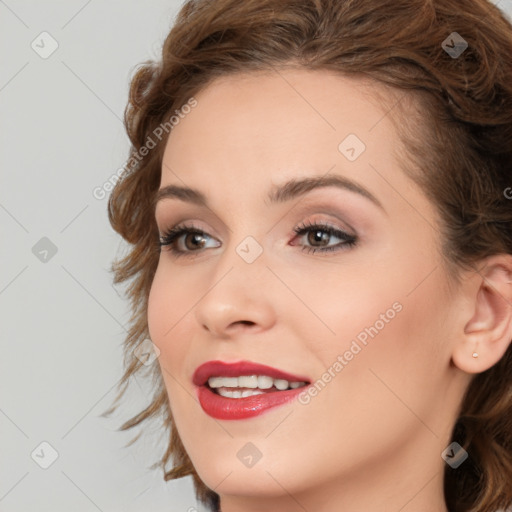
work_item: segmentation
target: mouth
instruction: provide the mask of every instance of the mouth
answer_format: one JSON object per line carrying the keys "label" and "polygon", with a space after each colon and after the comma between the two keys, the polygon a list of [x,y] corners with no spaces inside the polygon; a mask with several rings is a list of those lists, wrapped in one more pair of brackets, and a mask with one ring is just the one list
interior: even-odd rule
{"label": "mouth", "polygon": [[193,375],[193,382],[197,388],[197,394],[201,406],[208,415],[218,419],[246,419],[260,414],[272,408],[285,404],[292,400],[307,386],[311,383],[309,378],[292,374],[267,366],[246,361],[234,363],[225,363],[221,361],[210,361],[198,367]]}
{"label": "mouth", "polygon": [[307,384],[305,381],[289,381],[285,379],[275,379],[266,375],[249,375],[251,376],[229,377],[222,377],[218,376],[209,378],[206,384],[212,392],[225,397],[234,398],[244,398],[248,396],[288,390],[289,389],[296,389]]}

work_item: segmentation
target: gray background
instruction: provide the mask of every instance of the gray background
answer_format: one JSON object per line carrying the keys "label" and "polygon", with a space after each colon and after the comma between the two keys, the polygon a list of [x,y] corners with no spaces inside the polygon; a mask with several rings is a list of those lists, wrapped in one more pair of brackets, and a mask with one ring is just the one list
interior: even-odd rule
{"label": "gray background", "polygon": [[[108,269],[113,258],[125,248],[110,226],[106,213],[107,199],[95,199],[92,190],[103,185],[125,162],[129,146],[121,120],[127,98],[129,77],[137,63],[156,56],[181,2],[175,0],[127,1],[74,0],[45,2],[0,0],[0,43],[2,62],[0,69],[0,166],[3,181],[0,190],[0,221],[2,230],[0,291],[2,356],[0,362],[0,510],[4,512],[25,511],[187,511],[192,507],[203,510],[195,501],[190,478],[164,483],[160,470],[149,470],[167,444],[155,424],[145,427],[144,436],[128,449],[123,446],[138,432],[118,433],[117,427],[149,401],[150,389],[141,379],[130,390],[124,406],[110,420],[98,417],[111,404],[122,372],[122,345],[129,316],[128,304],[112,285]],[[511,17],[512,0],[494,1]],[[59,456],[46,470],[39,465],[51,462],[52,449],[40,443],[47,441]],[[52,48],[56,41],[59,48],[46,58],[41,57]]]}

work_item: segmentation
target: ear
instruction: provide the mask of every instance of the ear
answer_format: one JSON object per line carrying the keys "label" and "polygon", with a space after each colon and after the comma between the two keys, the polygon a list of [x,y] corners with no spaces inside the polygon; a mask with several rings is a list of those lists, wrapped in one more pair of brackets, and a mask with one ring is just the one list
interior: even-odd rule
{"label": "ear", "polygon": [[476,271],[477,289],[475,294],[475,287],[471,287],[470,305],[472,315],[465,325],[463,334],[455,344],[452,353],[452,362],[460,369],[468,373],[480,373],[492,367],[502,358],[512,341],[512,255],[506,254],[498,254],[485,259]]}

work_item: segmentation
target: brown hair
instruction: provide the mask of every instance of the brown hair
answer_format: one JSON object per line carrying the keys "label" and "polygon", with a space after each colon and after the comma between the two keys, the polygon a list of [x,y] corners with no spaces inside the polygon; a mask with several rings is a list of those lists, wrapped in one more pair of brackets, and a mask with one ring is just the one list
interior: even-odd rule
{"label": "brown hair", "polygon": [[[144,62],[134,74],[124,121],[132,144],[128,171],[116,185],[109,199],[109,217],[112,227],[131,245],[128,253],[113,263],[114,283],[129,281],[128,293],[132,308],[132,321],[125,343],[125,370],[112,413],[132,378],[146,368],[131,352],[148,334],[146,303],[159,258],[158,235],[151,202],[159,186],[165,137],[142,159],[141,152],[162,122],[217,77],[258,70],[268,71],[292,64],[310,70],[330,70],[344,75],[371,79],[401,97],[413,98],[414,112],[401,109],[401,100],[391,105],[391,117],[405,122],[396,124],[408,153],[403,156],[404,170],[424,191],[441,214],[443,251],[455,277],[462,268],[471,269],[481,258],[498,253],[512,254],[512,208],[504,193],[512,183],[512,27],[497,7],[484,0],[460,0],[454,3],[437,0],[210,0],[185,2],[164,44],[161,62]],[[502,359],[490,369],[474,377],[464,397],[451,439],[465,447],[470,458],[455,470],[445,467],[445,499],[450,512],[491,512],[512,506],[512,346]],[[151,418],[161,418],[169,432],[169,446],[160,463],[166,480],[192,475],[198,499],[218,511],[220,497],[199,479],[175,428],[158,364],[148,367],[157,388],[150,405],[120,427],[125,431]],[[469,44],[459,57],[452,57],[445,49],[454,48],[455,31]],[[175,467],[166,472],[169,460]]]}

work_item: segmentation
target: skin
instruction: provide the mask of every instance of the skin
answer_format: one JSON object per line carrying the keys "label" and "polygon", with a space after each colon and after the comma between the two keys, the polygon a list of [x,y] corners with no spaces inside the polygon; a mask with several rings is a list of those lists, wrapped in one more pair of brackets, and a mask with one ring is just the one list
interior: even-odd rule
{"label": "skin", "polygon": [[[278,510],[282,511],[365,512],[372,510],[400,512],[447,511],[441,487],[445,463],[440,454],[448,446],[461,398],[474,373],[487,369],[503,355],[512,336],[510,281],[512,265],[506,255],[482,263],[481,271],[464,274],[460,285],[454,285],[441,257],[438,213],[420,189],[402,172],[392,151],[401,145],[392,120],[371,96],[372,84],[322,71],[284,69],[278,72],[237,75],[217,80],[194,96],[199,104],[172,129],[164,153],[160,188],[171,184],[196,188],[207,196],[209,209],[171,197],[158,202],[155,214],[160,234],[184,221],[206,232],[204,248],[198,250],[182,236],[178,247],[189,252],[177,258],[164,246],[149,297],[148,318],[151,339],[160,351],[159,362],[179,435],[202,481],[221,496],[222,512]],[[200,364],[210,360],[258,362],[317,380],[347,351],[358,334],[376,323],[397,302],[402,309],[305,405],[296,401],[247,420],[215,420],[204,413],[196,398],[191,375]],[[290,179],[328,174],[351,178],[377,198],[383,207],[352,191],[326,186],[277,205],[266,200],[269,189]],[[302,251],[304,246],[315,247],[313,234],[296,235],[292,229],[304,223],[325,223],[357,236],[357,245],[326,253]],[[337,148],[350,132],[363,141],[367,149],[352,163]],[[244,262],[235,249],[249,235],[264,249],[253,263]],[[251,469],[242,464],[236,453],[250,441],[263,455]],[[342,240],[325,235],[327,246],[336,246]],[[480,358],[471,357],[477,346]]]}

